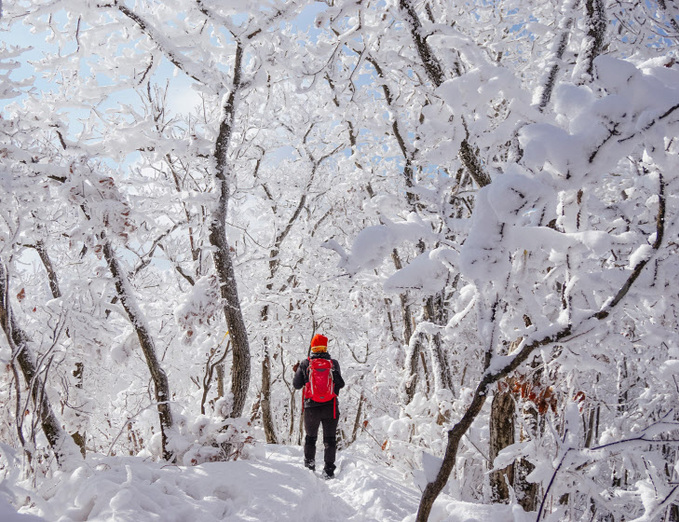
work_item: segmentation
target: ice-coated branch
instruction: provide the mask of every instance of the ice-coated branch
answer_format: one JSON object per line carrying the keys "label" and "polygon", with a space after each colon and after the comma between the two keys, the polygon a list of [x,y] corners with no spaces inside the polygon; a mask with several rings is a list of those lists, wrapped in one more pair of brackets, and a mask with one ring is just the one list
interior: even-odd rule
{"label": "ice-coated branch", "polygon": [[[404,138],[405,132],[401,130],[401,126],[398,117],[394,116],[392,119],[392,131],[404,159],[403,175],[407,191],[406,193],[409,203],[414,204],[414,196],[412,190],[414,186],[413,159],[414,154],[411,147],[407,143]],[[390,89],[386,81],[385,75],[380,65],[375,58],[369,55],[366,60],[373,66],[379,79],[385,98],[386,103],[390,110],[394,110],[394,99]]]}
{"label": "ice-coated branch", "polygon": [[[607,317],[612,309],[625,297],[634,283],[650,260],[650,255],[638,262],[625,282],[614,297],[598,312],[593,316],[597,319],[603,319]],[[666,204],[665,197],[665,187],[662,174],[659,174],[659,204],[658,214],[656,220],[656,230],[655,239],[652,247],[653,251],[657,251],[661,245],[664,236]]]}
{"label": "ice-coated branch", "polygon": [[[570,447],[565,450],[559,462],[552,475],[548,485],[544,492],[541,504],[536,517],[536,522],[541,520],[545,505],[551,488],[555,481],[557,476],[563,467],[567,457],[573,453],[582,455],[584,461],[590,461],[594,460],[593,452],[601,452],[610,448],[625,447],[636,447],[642,444],[666,444],[670,442],[678,443],[679,440],[657,439],[652,438],[652,434],[671,430],[675,430],[679,427],[679,423],[673,422],[666,422],[662,420],[655,422],[643,430],[640,434],[636,436],[609,442],[598,446],[582,450]],[[675,499],[676,486],[666,497],[653,508],[653,516],[646,518],[649,520],[654,520],[663,507],[667,505],[669,499]],[[674,410],[671,410],[663,416],[663,419],[667,418]]]}
{"label": "ice-coated branch", "polygon": [[619,138],[615,142],[619,144],[623,144],[636,138],[640,135],[652,129],[654,126],[663,121],[679,110],[679,103],[677,103],[655,118],[649,121],[642,127],[633,132],[621,137],[617,129],[619,124],[613,126],[605,140],[594,149],[588,159],[588,163],[593,163],[604,147],[615,138]]}

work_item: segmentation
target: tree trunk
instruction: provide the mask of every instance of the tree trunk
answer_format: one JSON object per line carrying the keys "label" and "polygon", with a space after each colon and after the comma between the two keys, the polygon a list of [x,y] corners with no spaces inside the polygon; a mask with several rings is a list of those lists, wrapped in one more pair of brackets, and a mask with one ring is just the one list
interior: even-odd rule
{"label": "tree trunk", "polygon": [[[538,497],[539,491],[539,484],[527,480],[528,475],[534,470],[535,466],[525,458],[521,458],[515,464],[515,473],[514,488],[518,502],[525,511],[535,511],[539,505]],[[526,438],[535,440],[543,436],[544,430],[544,417],[540,416],[538,406],[530,401],[526,401],[518,413],[523,416],[523,424],[526,428],[526,432],[522,432],[522,441]],[[528,383],[539,388],[544,378],[544,369],[540,360],[536,356],[530,364],[531,372],[531,377],[527,377]],[[510,347],[510,353],[515,350],[518,345],[513,343]]]}
{"label": "tree trunk", "polygon": [[[47,273],[49,286],[54,299],[59,299],[62,295],[60,288],[57,274],[51,261],[51,259],[44,245],[43,241],[38,241],[32,247],[36,250]],[[77,362],[73,375],[76,380],[75,388],[83,389],[84,365],[82,362]],[[80,449],[83,458],[86,458],[86,439],[85,435],[77,431],[70,435]],[[80,413],[76,412],[74,416],[81,417]]]}
{"label": "tree trunk", "polygon": [[351,443],[355,442],[360,428],[360,421],[362,414],[363,403],[365,402],[365,398],[362,390],[361,392],[358,403],[357,411],[352,432]]}
{"label": "tree trunk", "polygon": [[525,458],[520,458],[515,464],[515,483],[514,487],[518,503],[527,512],[536,511],[539,505],[538,499],[539,489],[539,484],[527,481],[527,476],[535,470],[535,466]]}
{"label": "tree trunk", "polygon": [[[77,362],[74,369],[72,373],[76,381],[75,387],[82,391],[84,383],[84,363],[80,362]],[[84,459],[86,456],[86,437],[85,433],[81,433],[77,431],[71,434],[71,436],[74,441],[80,449],[81,453]],[[76,413],[76,417],[80,417],[80,413]]]}
{"label": "tree trunk", "polygon": [[171,413],[169,383],[166,375],[157,358],[154,340],[149,331],[144,318],[133,295],[127,278],[116,256],[110,243],[102,232],[101,237],[103,244],[103,253],[115,283],[116,292],[125,311],[136,333],[154,384],[155,397],[159,416],[162,441],[163,459],[173,460],[173,454],[167,450],[168,432],[173,428],[173,418]]}
{"label": "tree trunk", "polygon": [[[454,395],[453,383],[447,358],[443,348],[440,334],[437,333],[432,336],[430,341],[432,352],[432,359],[434,363],[434,372],[436,379],[439,388],[448,390]],[[435,296],[429,296],[426,301],[424,309],[424,320],[437,325],[444,324],[444,318],[442,313],[444,309],[443,299],[439,296],[436,296],[436,306],[435,303]]]}
{"label": "tree trunk", "polygon": [[48,276],[48,281],[53,298],[57,299],[62,296],[60,289],[57,275],[50,258],[46,250],[42,241],[38,241],[33,247],[37,252],[46,271]]}
{"label": "tree trunk", "polygon": [[264,346],[264,355],[262,361],[262,379],[261,400],[262,422],[266,438],[268,444],[278,444],[278,439],[275,430],[271,408],[271,362],[269,353],[268,338],[265,336],[263,340]]}
{"label": "tree trunk", "polygon": [[[407,371],[404,385],[405,399],[405,404],[408,405],[414,397],[419,378],[418,369],[418,361],[422,346],[419,334],[416,339],[412,339],[413,333],[413,321],[411,308],[406,292],[399,294],[403,325],[403,335],[404,345],[408,347],[406,355],[405,365]],[[395,267],[398,271],[403,268],[402,262],[398,252],[395,248],[392,252],[392,259]]]}
{"label": "tree trunk", "polygon": [[[515,478],[514,487],[517,500],[524,510],[528,512],[537,510],[539,504],[538,500],[539,488],[538,484],[527,480],[528,475],[534,470],[535,466],[525,458],[521,458],[515,464]],[[536,438],[542,435],[542,427],[539,423],[539,413],[534,404],[529,404],[524,407],[522,414],[524,418],[524,422],[531,432],[526,436]]]}
{"label": "tree trunk", "polygon": [[236,277],[226,233],[226,219],[230,194],[228,152],[235,116],[235,98],[240,87],[241,65],[243,50],[242,45],[238,43],[235,56],[233,84],[222,111],[222,117],[214,153],[215,178],[218,197],[210,225],[209,240],[213,250],[212,255],[215,268],[220,284],[220,294],[224,303],[223,310],[233,345],[233,358],[231,374],[232,410],[230,415],[233,419],[242,415],[249,386],[251,370],[250,351],[246,327],[243,317],[237,288]]}
{"label": "tree trunk", "polygon": [[419,335],[409,343],[406,358],[406,365],[407,375],[404,387],[406,405],[410,403],[414,397],[419,379],[418,368],[418,360],[420,356],[422,344]]}
{"label": "tree trunk", "polygon": [[[17,323],[13,313],[9,297],[9,275],[4,263],[0,260],[0,322],[12,351],[12,359],[17,361],[25,381],[29,388],[36,416],[40,419],[41,427],[51,449],[55,456],[57,463],[62,464],[65,456],[64,449],[65,435],[48,399],[46,391],[28,344],[28,336]],[[17,418],[15,422],[21,422]]]}
{"label": "tree trunk", "polygon": [[[516,404],[510,391],[497,391],[494,395],[491,405],[491,410],[489,422],[490,434],[490,447],[489,456],[491,465],[494,465],[494,460],[502,450],[515,443],[515,421],[514,416]],[[514,463],[504,468],[490,473],[491,501],[507,503],[510,497],[509,492],[509,487],[514,485]]]}

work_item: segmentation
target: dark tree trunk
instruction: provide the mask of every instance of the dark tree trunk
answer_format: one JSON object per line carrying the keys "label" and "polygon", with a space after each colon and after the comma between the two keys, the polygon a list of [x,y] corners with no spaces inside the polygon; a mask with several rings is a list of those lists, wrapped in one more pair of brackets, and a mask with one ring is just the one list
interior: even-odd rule
{"label": "dark tree trunk", "polygon": [[[275,429],[271,408],[271,361],[269,351],[269,339],[265,336],[263,340],[264,346],[264,355],[262,359],[262,379],[261,400],[262,422],[267,442],[270,444],[278,444],[278,440]],[[268,311],[268,305],[262,311],[262,318],[264,321]]]}
{"label": "dark tree trunk", "polygon": [[[497,391],[494,395],[491,405],[491,410],[489,423],[490,433],[490,446],[489,457],[492,466],[495,459],[501,451],[515,442],[515,422],[514,417],[516,405],[510,391]],[[514,486],[514,465],[512,464],[504,468],[490,473],[491,501],[508,503],[510,497],[509,492],[509,486]]]}
{"label": "dark tree trunk", "polygon": [[[527,480],[528,475],[535,469],[535,466],[525,458],[521,458],[515,464],[515,478],[514,487],[517,500],[524,510],[528,512],[534,511],[538,508],[539,502],[538,498],[539,490],[539,484]],[[537,407],[533,404],[527,403],[522,410],[522,414],[524,419],[524,423],[528,430],[526,437],[535,439],[541,436],[544,428],[544,424],[541,420]]]}
{"label": "dark tree trunk", "polygon": [[538,500],[539,488],[538,484],[527,480],[528,475],[535,469],[534,465],[526,459],[522,458],[515,463],[515,483],[514,487],[519,505],[527,512],[536,511],[539,504]]}
{"label": "dark tree trunk", "polygon": [[[418,362],[420,355],[422,346],[419,335],[417,339],[412,340],[413,332],[413,318],[410,304],[406,292],[399,294],[403,325],[403,342],[407,348],[405,364],[407,373],[404,387],[405,395],[405,405],[409,404],[413,399],[417,386],[419,378],[418,369]],[[402,262],[398,252],[395,248],[392,252],[392,259],[395,267],[398,271],[403,268]],[[411,347],[411,340],[414,342]]]}
{"label": "dark tree trunk", "polygon": [[[9,297],[9,275],[3,262],[0,261],[0,322],[12,352],[12,359],[17,361],[26,382],[29,388],[36,416],[40,419],[41,426],[50,447],[58,463],[63,463],[65,457],[63,448],[65,436],[60,424],[55,415],[44,388],[44,383],[40,377],[39,372],[28,344],[28,336],[18,324],[14,316]],[[20,423],[20,419],[16,419],[16,423]]]}
{"label": "dark tree trunk", "polygon": [[60,289],[57,275],[50,258],[46,250],[42,241],[38,241],[34,246],[48,275],[48,281],[52,295],[56,299],[62,296]]}
{"label": "dark tree trunk", "polygon": [[[32,246],[36,250],[47,273],[48,281],[53,298],[57,299],[62,296],[59,284],[58,277],[44,244],[41,240]],[[70,435],[80,449],[83,458],[86,458],[86,439],[85,435],[77,431]],[[82,362],[77,362],[73,375],[76,380],[76,388],[83,389],[84,365]],[[80,418],[80,414],[76,412],[75,416]]]}
{"label": "dark tree trunk", "polygon": [[167,461],[174,458],[172,453],[167,450],[168,432],[173,426],[173,418],[171,413],[169,384],[168,379],[157,358],[154,340],[149,331],[130,288],[129,281],[116,256],[110,243],[102,232],[101,237],[103,244],[103,253],[114,281],[117,294],[124,309],[136,333],[154,385],[155,396],[160,423],[163,456]]}
{"label": "dark tree trunk", "polygon": [[[454,394],[454,390],[451,373],[446,355],[444,351],[440,333],[437,333],[432,336],[431,343],[433,355],[433,359],[436,365],[434,369],[437,373],[436,376],[442,388],[448,390]],[[429,296],[426,301],[424,309],[424,320],[439,325],[445,324],[443,315],[444,305],[443,300],[440,295],[435,296]]]}
{"label": "dark tree trunk", "polygon": [[[543,86],[538,109],[542,112],[547,106],[551,99],[563,58],[567,49],[572,27],[574,22],[574,19],[570,12],[567,15],[560,24],[561,32],[557,43],[553,51],[553,56],[546,79]],[[580,0],[571,0],[572,2],[568,10],[574,10]]]}
{"label": "dark tree trunk", "polygon": [[229,95],[226,99],[214,152],[214,172],[218,198],[213,214],[210,226],[209,240],[213,250],[213,261],[220,284],[220,294],[224,304],[223,309],[233,348],[233,359],[231,373],[231,390],[233,398],[232,410],[230,416],[234,418],[242,415],[250,382],[251,366],[249,342],[238,295],[236,277],[226,233],[226,219],[230,194],[228,153],[235,117],[235,100],[240,87],[241,69],[243,50],[242,45],[238,42],[233,69],[233,84]]}
{"label": "dark tree trunk", "polygon": [[422,345],[420,340],[420,336],[412,341],[412,346],[409,345],[406,357],[406,364],[407,376],[404,387],[405,395],[405,403],[406,405],[410,403],[414,397],[419,379],[418,366],[418,361],[420,357]]}
{"label": "dark tree trunk", "polygon": [[362,390],[358,403],[357,411],[352,432],[351,443],[355,442],[361,425],[360,420],[361,420],[363,404],[365,400],[364,394]]}
{"label": "dark tree trunk", "polygon": [[[84,381],[84,363],[80,362],[77,362],[73,371],[73,376],[76,380],[75,388],[82,390],[83,389]],[[72,432],[71,436],[80,449],[81,453],[84,459],[86,456],[86,437],[85,433],[81,433],[77,431],[73,433]],[[80,417],[80,414],[76,412],[76,416]]]}

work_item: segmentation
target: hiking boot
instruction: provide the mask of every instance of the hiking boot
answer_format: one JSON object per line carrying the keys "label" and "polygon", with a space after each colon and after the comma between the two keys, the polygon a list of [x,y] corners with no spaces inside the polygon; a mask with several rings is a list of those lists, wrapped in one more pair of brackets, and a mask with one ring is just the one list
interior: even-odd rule
{"label": "hiking boot", "polygon": [[315,461],[305,459],[304,464],[304,466],[312,471],[315,471]]}
{"label": "hiking boot", "polygon": [[333,479],[334,477],[334,470],[325,468],[322,473],[322,478],[326,480]]}

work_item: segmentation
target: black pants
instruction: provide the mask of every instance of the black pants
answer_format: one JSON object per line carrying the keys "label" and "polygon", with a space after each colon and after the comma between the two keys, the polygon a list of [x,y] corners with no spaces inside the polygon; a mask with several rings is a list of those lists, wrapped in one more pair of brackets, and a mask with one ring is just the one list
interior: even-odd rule
{"label": "black pants", "polygon": [[305,464],[315,463],[316,445],[318,435],[319,427],[322,423],[323,432],[324,452],[324,469],[327,471],[335,471],[336,445],[336,432],[339,416],[339,411],[336,407],[333,400],[318,406],[305,407],[304,414],[304,422],[306,434],[305,440],[304,451]]}

